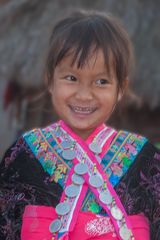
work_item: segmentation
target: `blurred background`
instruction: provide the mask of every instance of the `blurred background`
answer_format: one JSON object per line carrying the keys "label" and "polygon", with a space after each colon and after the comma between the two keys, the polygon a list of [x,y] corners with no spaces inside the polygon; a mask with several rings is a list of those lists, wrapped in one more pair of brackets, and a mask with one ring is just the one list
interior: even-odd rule
{"label": "blurred background", "polygon": [[25,131],[32,128],[44,126],[58,119],[52,109],[49,96],[46,94],[44,86],[44,70],[46,54],[48,49],[48,40],[54,24],[59,18],[72,9],[80,9],[78,8],[101,10],[111,13],[121,19],[131,38],[135,49],[136,63],[136,68],[134,78],[130,85],[130,89],[124,98],[121,108],[115,112],[110,120],[109,124],[117,128],[121,128],[142,134],[148,137],[153,143],[158,145],[160,141],[160,29],[159,25],[160,21],[160,0],[0,0],[0,140],[0,156],[2,156],[5,150]]}

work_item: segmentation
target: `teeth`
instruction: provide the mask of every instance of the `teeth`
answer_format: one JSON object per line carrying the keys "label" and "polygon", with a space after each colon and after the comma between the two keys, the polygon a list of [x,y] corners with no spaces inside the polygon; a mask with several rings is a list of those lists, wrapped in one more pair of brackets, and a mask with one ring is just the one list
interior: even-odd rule
{"label": "teeth", "polygon": [[95,109],[96,108],[86,107],[72,106],[72,108],[75,112],[80,113],[90,113],[94,111]]}

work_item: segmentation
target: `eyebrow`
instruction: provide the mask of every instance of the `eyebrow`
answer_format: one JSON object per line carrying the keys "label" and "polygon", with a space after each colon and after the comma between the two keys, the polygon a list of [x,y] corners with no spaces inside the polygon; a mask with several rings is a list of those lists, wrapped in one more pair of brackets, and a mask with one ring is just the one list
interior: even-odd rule
{"label": "eyebrow", "polygon": [[[71,65],[59,64],[58,68],[59,66],[59,71],[62,72],[67,72],[67,71],[75,73],[75,70],[73,66]],[[96,74],[92,74],[95,75],[96,77],[99,76],[104,75],[108,77],[110,77],[110,76],[107,70],[103,70],[105,71],[99,72]],[[82,68],[76,68],[79,70],[83,70],[83,66]]]}
{"label": "eyebrow", "polygon": [[[69,67],[67,66],[67,67],[62,66],[62,67],[59,67],[59,71],[61,71],[61,72],[67,72],[68,70],[69,72],[73,72],[74,74],[75,70],[73,69],[73,67]],[[109,77],[109,73],[106,72],[99,72],[99,73],[95,74],[95,76],[102,76],[102,75],[105,75],[106,76]],[[83,68],[82,69],[83,69]],[[94,75],[94,74],[93,75]]]}

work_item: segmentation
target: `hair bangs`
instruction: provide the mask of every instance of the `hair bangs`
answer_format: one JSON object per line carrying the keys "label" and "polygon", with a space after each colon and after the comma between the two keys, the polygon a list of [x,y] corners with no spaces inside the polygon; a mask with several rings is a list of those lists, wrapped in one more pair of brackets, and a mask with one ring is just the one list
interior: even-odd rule
{"label": "hair bangs", "polygon": [[89,57],[91,53],[96,52],[96,51],[99,47],[99,44],[96,38],[95,34],[93,30],[89,25],[90,24],[85,24],[77,23],[71,28],[69,33],[66,38],[66,34],[64,33],[65,36],[64,37],[65,40],[63,44],[62,44],[58,54],[56,64],[57,64],[65,57],[69,55],[72,55],[73,59],[72,64],[73,66],[76,62],[78,68],[82,68],[86,62]]}
{"label": "hair bangs", "polygon": [[106,38],[106,33],[104,33],[104,26],[101,26],[101,24],[98,20],[98,18],[93,21],[93,19],[87,19],[87,21],[79,22],[71,27],[70,26],[70,31],[66,38],[66,35],[64,31],[64,37],[65,41],[61,45],[58,56],[57,57],[56,65],[65,57],[69,55],[72,55],[73,59],[72,61],[72,65],[77,64],[78,69],[79,68],[83,68],[83,67],[91,56],[96,55],[97,51],[100,49],[102,50],[104,54],[104,58],[107,70],[110,75],[110,67],[111,65],[110,60],[110,56],[112,51],[111,48],[111,43],[110,45]]}

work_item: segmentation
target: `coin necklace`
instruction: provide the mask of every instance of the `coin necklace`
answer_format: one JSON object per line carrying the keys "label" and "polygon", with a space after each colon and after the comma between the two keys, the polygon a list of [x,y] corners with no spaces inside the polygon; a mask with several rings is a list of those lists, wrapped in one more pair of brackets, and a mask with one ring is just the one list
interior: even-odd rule
{"label": "coin necklace", "polygon": [[70,141],[66,141],[66,140],[62,142],[61,145],[63,147],[62,156],[64,159],[69,161],[74,159],[76,156],[75,145],[76,143],[75,142],[68,140]]}
{"label": "coin necklace", "polygon": [[[79,194],[80,184],[81,186],[84,182],[82,175],[88,172],[88,167],[84,160],[81,162],[75,165],[74,169],[74,173],[72,176],[72,183],[68,186],[65,189],[65,195],[69,198],[75,198]],[[113,218],[121,223],[123,219],[123,214],[120,208],[115,204],[114,200],[111,195],[110,192],[107,188],[107,187],[103,189],[103,191],[99,194],[99,198],[101,202],[107,205],[113,204],[110,209],[111,214]],[[63,149],[62,156],[67,160],[72,160],[76,157],[75,150],[75,142],[73,145],[73,142],[69,140],[67,142],[65,139],[61,145]],[[89,178],[89,185],[96,188],[102,187],[103,184],[105,184],[103,180],[99,174],[97,172],[96,165],[94,165],[94,169],[93,173]],[[60,202],[56,207],[56,211],[59,216],[63,216],[67,214],[71,211],[71,206],[66,202]],[[128,240],[132,237],[131,232],[128,228],[126,224],[123,224],[119,229],[119,233],[120,237],[124,240]],[[59,218],[55,220],[50,224],[50,231],[54,233],[60,230],[62,226],[61,218],[60,220]],[[100,147],[97,144],[95,139],[89,146],[90,150],[94,152],[96,156],[97,155],[102,151]]]}
{"label": "coin necklace", "polygon": [[104,182],[103,187],[103,189],[99,196],[100,201],[103,203],[108,205],[112,203],[113,198],[108,189],[107,186],[106,182]]}
{"label": "coin necklace", "polygon": [[[72,183],[66,187],[64,191],[67,198],[75,198],[78,196],[80,189],[80,184],[81,186],[84,182],[82,175],[86,173],[88,170],[87,164],[83,163],[85,162],[83,160],[82,162],[75,165],[74,170],[75,171],[72,175],[71,180],[72,178]],[[70,207],[69,203],[64,201],[65,202],[60,202],[56,207],[55,209],[57,214],[58,214],[59,218],[56,219],[52,221],[49,227],[50,232],[53,234],[54,234],[60,230],[62,226],[62,220],[61,222],[60,216],[63,216],[67,214],[71,211],[71,207]]]}
{"label": "coin necklace", "polygon": [[89,145],[90,150],[94,153],[96,154],[100,154],[102,151],[101,147],[97,144],[96,139],[95,137],[94,139]]}
{"label": "coin necklace", "polygon": [[94,153],[96,158],[99,163],[101,162],[101,157],[100,159],[99,155],[102,151],[101,147],[97,144],[96,138],[94,138],[94,139],[89,145],[89,149]]}
{"label": "coin necklace", "polygon": [[97,173],[97,169],[95,163],[94,165],[94,171],[93,169],[94,173],[89,177],[89,184],[93,187],[98,188],[102,186],[104,181],[103,180]]}

